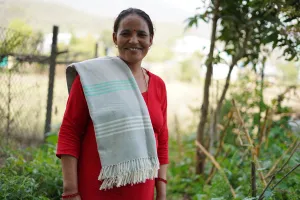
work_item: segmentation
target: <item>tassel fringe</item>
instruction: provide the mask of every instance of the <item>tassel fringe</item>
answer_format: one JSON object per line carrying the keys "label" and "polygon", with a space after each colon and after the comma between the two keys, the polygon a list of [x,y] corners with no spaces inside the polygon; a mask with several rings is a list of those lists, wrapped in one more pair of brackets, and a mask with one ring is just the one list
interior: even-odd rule
{"label": "tassel fringe", "polygon": [[118,187],[128,185],[126,184],[131,184],[131,185],[144,182],[148,179],[153,179],[157,177],[158,173],[159,166],[159,162],[157,157],[151,157],[149,158],[142,158],[121,163],[115,165],[103,166],[99,176],[97,180],[103,181],[102,186],[101,184],[100,190],[104,190],[113,188],[114,186]]}

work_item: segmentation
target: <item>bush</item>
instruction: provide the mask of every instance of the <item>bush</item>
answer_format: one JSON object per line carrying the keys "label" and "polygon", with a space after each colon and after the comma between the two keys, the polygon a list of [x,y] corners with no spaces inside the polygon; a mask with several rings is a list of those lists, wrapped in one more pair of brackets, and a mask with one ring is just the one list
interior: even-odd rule
{"label": "bush", "polygon": [[33,200],[60,199],[62,188],[62,177],[60,163],[59,159],[56,158],[55,153],[55,146],[52,144],[46,144],[38,148],[33,149],[27,148],[29,149],[15,151],[6,149],[6,154],[8,157],[4,165],[1,169],[0,178],[0,199],[7,200],[14,200],[18,199],[29,200]]}

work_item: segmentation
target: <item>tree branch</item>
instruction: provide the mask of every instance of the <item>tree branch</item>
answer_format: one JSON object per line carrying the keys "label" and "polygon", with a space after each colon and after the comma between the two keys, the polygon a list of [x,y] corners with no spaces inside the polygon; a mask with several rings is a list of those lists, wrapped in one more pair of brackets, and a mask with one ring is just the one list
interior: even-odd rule
{"label": "tree branch", "polygon": [[[281,172],[284,167],[289,161],[295,152],[298,147],[300,143],[297,144],[297,140],[296,139],[289,149],[285,151],[282,155],[275,163],[268,173],[267,172],[266,178],[270,177],[277,173]],[[288,159],[285,163],[281,168],[281,169],[276,172],[273,175],[272,173],[275,169],[279,163],[283,158],[291,149],[293,149],[291,154]],[[295,145],[296,143],[296,147]]]}
{"label": "tree branch", "polygon": [[272,190],[284,180],[282,179],[284,179],[295,170],[300,166],[300,163],[297,164],[297,165],[293,167],[290,171],[277,182],[271,189]]}
{"label": "tree branch", "polygon": [[[221,136],[218,148],[216,153],[214,157],[217,158],[219,155],[222,149],[224,144],[224,140],[226,135],[226,132],[229,126],[231,121],[232,121],[233,116],[233,112],[231,110],[228,115],[230,116],[228,116],[228,120],[226,124],[226,125],[223,130],[223,134]],[[215,170],[215,166],[212,166],[211,170],[208,177],[206,181],[206,185],[207,184],[210,182],[214,175]]]}
{"label": "tree branch", "polygon": [[[260,164],[259,164],[257,156],[255,150],[255,148],[253,140],[252,140],[248,131],[245,126],[245,124],[237,107],[234,99],[232,100],[233,106],[235,109],[237,113],[238,118],[242,127],[243,128],[246,135],[247,140],[251,147],[251,151],[252,155],[254,161],[258,167],[259,168],[261,168]],[[259,173],[259,175],[264,185],[266,186],[267,184],[263,174],[260,170]]]}
{"label": "tree branch", "polygon": [[[275,180],[275,176],[284,169],[284,168],[287,164],[290,159],[295,152],[299,144],[300,143],[298,143],[293,150],[293,151],[289,158],[277,172],[273,174],[271,179],[263,191],[261,195],[260,195],[258,200],[261,200],[265,197],[263,196],[265,192],[273,181]],[[273,190],[279,183],[280,185],[280,182],[285,178],[297,168],[299,167],[300,163],[298,164],[294,167],[283,177],[270,189]]]}
{"label": "tree branch", "polygon": [[196,139],[195,143],[198,148],[208,157],[219,171],[220,171],[229,187],[230,187],[230,190],[234,198],[236,197],[236,194],[225,173],[218,162],[215,159],[197,140]]}
{"label": "tree branch", "polygon": [[293,156],[297,149],[300,143],[297,143],[293,150],[292,151],[292,152],[289,158],[288,159],[283,165],[276,173],[277,173],[281,172],[288,163],[290,160],[292,156]]}
{"label": "tree branch", "polygon": [[261,200],[265,197],[263,196],[266,191],[275,178],[275,176],[273,176],[267,185],[264,189],[262,193],[259,197],[258,200]]}

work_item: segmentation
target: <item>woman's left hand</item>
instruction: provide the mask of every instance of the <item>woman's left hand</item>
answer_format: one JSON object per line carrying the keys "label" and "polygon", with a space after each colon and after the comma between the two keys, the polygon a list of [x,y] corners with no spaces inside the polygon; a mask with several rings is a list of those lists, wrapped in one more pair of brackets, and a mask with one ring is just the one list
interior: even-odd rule
{"label": "woman's left hand", "polygon": [[167,200],[166,195],[161,194],[157,194],[156,199],[157,200],[166,200],[166,198]]}

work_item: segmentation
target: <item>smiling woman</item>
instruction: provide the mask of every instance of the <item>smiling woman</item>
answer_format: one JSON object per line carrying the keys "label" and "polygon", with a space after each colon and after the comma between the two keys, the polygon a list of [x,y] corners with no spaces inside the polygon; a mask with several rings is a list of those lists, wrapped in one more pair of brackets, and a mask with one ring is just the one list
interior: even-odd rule
{"label": "smiling woman", "polygon": [[153,25],[150,18],[147,14],[142,11],[135,9],[131,9],[121,12],[119,16],[115,22],[114,29],[113,38],[114,42],[118,48],[120,56],[127,64],[131,64],[140,65],[143,58],[147,55],[148,51],[152,44],[154,34]]}
{"label": "smiling woman", "polygon": [[166,179],[168,159],[167,97],[165,84],[163,80],[142,67],[142,62],[152,44],[154,33],[154,29],[151,19],[144,11],[134,8],[130,8],[121,12],[115,20],[112,38],[119,52],[119,56],[93,59],[77,63],[67,68],[67,82],[70,93],[63,121],[59,133],[58,146],[56,155],[61,158],[63,175],[64,189],[63,199],[78,200],[82,199],[117,200],[154,200],[154,188],[156,187],[156,200],[166,200]]}

